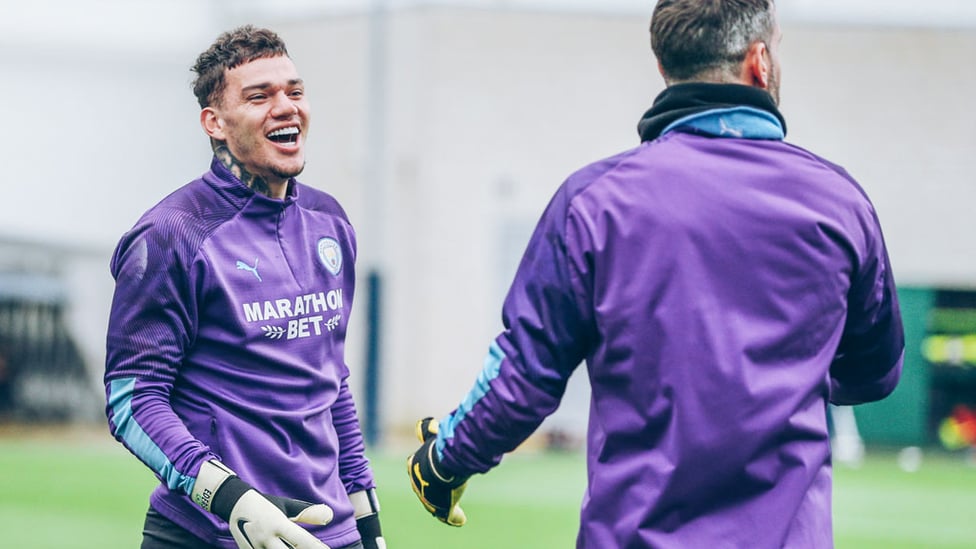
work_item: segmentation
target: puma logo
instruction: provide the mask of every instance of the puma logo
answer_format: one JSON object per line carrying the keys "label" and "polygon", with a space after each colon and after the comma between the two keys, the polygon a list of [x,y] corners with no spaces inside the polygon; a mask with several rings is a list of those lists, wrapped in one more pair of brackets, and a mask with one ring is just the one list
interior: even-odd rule
{"label": "puma logo", "polygon": [[263,281],[260,275],[257,270],[258,262],[258,258],[255,258],[253,267],[244,262],[240,260],[236,261],[236,266],[238,270],[244,270],[252,273],[256,277],[258,281]]}
{"label": "puma logo", "polygon": [[720,131],[721,135],[730,135],[734,137],[743,137],[743,133],[741,129],[734,128],[727,125],[725,118],[719,118]]}
{"label": "puma logo", "polygon": [[415,477],[420,487],[422,493],[424,492],[426,487],[430,486],[430,483],[425,481],[422,476],[419,463],[414,463],[413,468],[414,477]]}

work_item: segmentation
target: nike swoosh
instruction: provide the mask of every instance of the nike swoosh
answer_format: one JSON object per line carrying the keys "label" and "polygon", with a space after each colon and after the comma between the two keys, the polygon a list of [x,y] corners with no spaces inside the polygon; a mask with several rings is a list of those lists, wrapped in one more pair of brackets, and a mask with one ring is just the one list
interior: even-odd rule
{"label": "nike swoosh", "polygon": [[250,521],[246,519],[237,519],[237,528],[240,533],[249,546],[253,548],[254,545],[249,538],[244,528]]}

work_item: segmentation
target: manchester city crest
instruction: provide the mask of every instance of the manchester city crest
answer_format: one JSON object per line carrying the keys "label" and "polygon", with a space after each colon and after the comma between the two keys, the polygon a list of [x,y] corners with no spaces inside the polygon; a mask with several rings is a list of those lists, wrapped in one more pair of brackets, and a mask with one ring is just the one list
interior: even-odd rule
{"label": "manchester city crest", "polygon": [[325,268],[333,275],[338,275],[342,266],[342,252],[339,244],[335,239],[328,237],[322,237],[317,244],[317,250],[318,256]]}

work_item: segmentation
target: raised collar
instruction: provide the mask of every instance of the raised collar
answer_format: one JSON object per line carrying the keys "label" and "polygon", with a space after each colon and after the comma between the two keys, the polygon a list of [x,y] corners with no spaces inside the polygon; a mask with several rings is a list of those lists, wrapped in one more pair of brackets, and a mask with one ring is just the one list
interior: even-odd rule
{"label": "raised collar", "polygon": [[638,125],[638,131],[642,141],[652,141],[667,131],[686,126],[707,135],[770,139],[782,139],[786,134],[786,122],[769,93],[757,88],[736,84],[699,83],[673,84],[657,96],[652,106],[642,117]]}
{"label": "raised collar", "polygon": [[283,199],[271,198],[255,191],[243,183],[240,179],[230,172],[215,155],[211,161],[210,170],[220,183],[220,191],[240,200],[251,201],[256,201],[260,203],[266,203],[270,206],[278,205],[284,207],[294,203],[298,198],[298,187],[297,180],[293,178],[289,180],[286,195]]}

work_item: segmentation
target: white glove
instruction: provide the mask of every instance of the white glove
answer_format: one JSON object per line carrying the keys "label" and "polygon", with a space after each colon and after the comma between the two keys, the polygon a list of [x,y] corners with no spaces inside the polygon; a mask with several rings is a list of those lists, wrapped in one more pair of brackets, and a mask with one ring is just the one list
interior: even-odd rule
{"label": "white glove", "polygon": [[215,514],[227,522],[233,537],[240,549],[330,549],[326,545],[294,522],[316,525],[327,525],[333,518],[333,510],[325,504],[315,504],[290,498],[262,494],[242,480],[231,470],[216,460],[210,460],[202,465],[191,493],[191,499],[204,509]]}
{"label": "white glove", "polygon": [[350,493],[349,498],[353,506],[357,527],[365,549],[387,549],[382,533],[378,514],[380,509],[379,502],[374,488]]}

